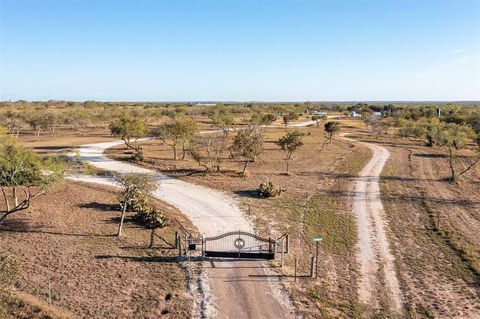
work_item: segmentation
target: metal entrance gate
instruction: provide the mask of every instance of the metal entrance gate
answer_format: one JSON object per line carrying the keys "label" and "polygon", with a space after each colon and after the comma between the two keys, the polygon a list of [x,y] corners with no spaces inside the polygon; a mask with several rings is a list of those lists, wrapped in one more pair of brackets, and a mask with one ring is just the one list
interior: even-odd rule
{"label": "metal entrance gate", "polygon": [[276,241],[270,238],[266,239],[247,232],[238,231],[236,232],[230,232],[214,237],[208,237],[204,239],[203,254],[206,257],[217,257],[240,258],[274,259],[276,251]]}

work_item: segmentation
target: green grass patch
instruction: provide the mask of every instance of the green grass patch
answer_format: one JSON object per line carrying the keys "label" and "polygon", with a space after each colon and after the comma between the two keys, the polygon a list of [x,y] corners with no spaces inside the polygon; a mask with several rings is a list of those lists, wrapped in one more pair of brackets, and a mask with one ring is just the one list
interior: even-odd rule
{"label": "green grass patch", "polygon": [[297,200],[287,200],[281,201],[278,205],[284,208],[288,208],[290,212],[288,219],[295,222],[301,222],[304,218],[304,230],[306,243],[311,244],[311,238],[319,236],[323,237],[322,248],[332,253],[339,254],[343,254],[352,249],[356,242],[356,234],[355,221],[352,215],[339,210],[335,201],[324,196],[316,195],[311,198],[306,207],[304,202]]}
{"label": "green grass patch", "polygon": [[320,196],[314,196],[309,202],[305,214],[305,233],[307,238],[312,238],[318,236],[323,236],[322,246],[327,250],[333,253],[342,254],[354,247],[356,240],[356,233],[355,222],[351,214],[340,212],[336,208],[335,202],[324,197]]}

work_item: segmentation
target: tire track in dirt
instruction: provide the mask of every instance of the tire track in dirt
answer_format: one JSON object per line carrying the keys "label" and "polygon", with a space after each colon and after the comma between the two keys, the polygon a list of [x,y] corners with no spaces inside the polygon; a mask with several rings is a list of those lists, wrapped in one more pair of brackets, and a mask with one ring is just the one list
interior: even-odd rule
{"label": "tire track in dirt", "polygon": [[373,151],[372,158],[361,171],[355,182],[353,198],[353,212],[357,219],[358,243],[357,258],[360,268],[360,273],[358,285],[359,302],[378,309],[380,301],[386,293],[391,304],[390,306],[394,312],[401,313],[403,308],[403,296],[395,268],[395,259],[391,251],[389,241],[387,236],[388,226],[381,198],[379,182],[382,170],[390,154],[388,150],[378,145],[358,141],[348,138],[342,137],[346,140],[366,146]]}

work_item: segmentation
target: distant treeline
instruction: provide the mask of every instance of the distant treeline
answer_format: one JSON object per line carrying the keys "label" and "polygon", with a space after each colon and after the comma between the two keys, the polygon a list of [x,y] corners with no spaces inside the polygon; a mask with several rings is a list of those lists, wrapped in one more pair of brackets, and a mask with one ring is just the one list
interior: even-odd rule
{"label": "distant treeline", "polygon": [[89,101],[81,102],[56,100],[42,101],[4,101],[0,102],[0,125],[5,126],[11,134],[19,134],[24,129],[29,127],[37,133],[50,130],[53,134],[57,128],[69,126],[83,132],[88,126],[102,126],[106,128],[111,121],[123,117],[135,117],[144,119],[148,123],[157,123],[166,118],[174,118],[178,116],[185,116],[194,117],[203,116],[211,118],[228,117],[233,117],[238,124],[247,123],[254,118],[277,118],[287,114],[303,114],[310,111],[322,111],[335,112],[347,115],[354,111],[364,117],[369,116],[371,112],[380,112],[383,118],[392,117],[397,121],[402,120],[411,120],[416,121],[423,118],[432,118],[441,115],[442,120],[448,123],[454,123],[471,126],[476,132],[480,132],[480,104],[476,103],[355,103],[314,102],[294,103],[263,103],[258,102],[240,103],[176,103],[154,102],[109,102]]}

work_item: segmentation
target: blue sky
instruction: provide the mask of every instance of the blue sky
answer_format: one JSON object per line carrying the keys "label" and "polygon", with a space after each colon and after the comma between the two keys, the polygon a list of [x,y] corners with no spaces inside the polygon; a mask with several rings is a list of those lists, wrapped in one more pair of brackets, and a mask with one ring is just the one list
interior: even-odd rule
{"label": "blue sky", "polygon": [[43,1],[39,0],[0,0],[0,100],[26,99],[30,100],[61,99],[75,100],[184,101],[203,100],[276,101],[417,100],[480,100],[480,1],[451,0],[305,1],[218,1],[74,0]]}

